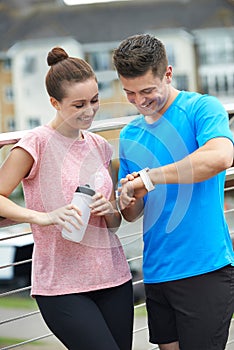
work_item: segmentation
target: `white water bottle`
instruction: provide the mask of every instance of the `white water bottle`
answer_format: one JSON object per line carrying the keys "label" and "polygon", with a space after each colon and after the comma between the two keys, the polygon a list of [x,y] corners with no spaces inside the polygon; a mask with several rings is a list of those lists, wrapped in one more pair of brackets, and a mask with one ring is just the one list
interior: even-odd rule
{"label": "white water bottle", "polygon": [[[64,228],[63,227],[62,233],[62,237],[68,240],[70,240],[74,242],[79,242],[82,240],[86,230],[90,216],[90,209],[89,205],[92,201],[92,197],[95,193],[96,192],[87,185],[83,186],[78,186],[73,196],[72,203],[73,204],[74,204],[81,210],[82,214],[81,218],[83,222],[83,225],[80,225],[80,229],[75,228],[71,223],[67,223],[67,225],[69,225],[70,232]],[[76,220],[75,217],[74,220]]]}

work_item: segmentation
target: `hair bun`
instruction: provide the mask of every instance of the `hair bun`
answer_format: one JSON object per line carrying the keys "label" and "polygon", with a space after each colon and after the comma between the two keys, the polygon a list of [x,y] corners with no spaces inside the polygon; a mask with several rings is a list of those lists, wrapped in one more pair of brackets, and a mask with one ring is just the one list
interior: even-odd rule
{"label": "hair bun", "polygon": [[65,50],[60,47],[54,47],[48,54],[47,58],[47,62],[49,66],[52,66],[61,61],[68,58],[69,57]]}

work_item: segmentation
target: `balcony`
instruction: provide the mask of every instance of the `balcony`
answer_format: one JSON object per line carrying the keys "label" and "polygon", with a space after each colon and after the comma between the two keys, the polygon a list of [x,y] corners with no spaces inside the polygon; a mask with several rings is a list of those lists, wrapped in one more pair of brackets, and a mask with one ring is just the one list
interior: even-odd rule
{"label": "balcony", "polygon": [[[17,300],[29,299],[30,288],[30,279],[31,257],[33,242],[32,235],[28,225],[18,225],[1,217],[0,224],[0,313],[0,349],[5,350],[16,348],[24,349],[59,350],[65,349],[50,332],[46,326],[35,303],[29,311],[23,307],[3,308],[4,299],[10,299],[21,298]],[[128,261],[133,272],[134,282],[135,308],[133,343],[133,350],[149,350],[158,349],[158,347],[153,345],[148,342],[147,326],[145,308],[143,286],[141,275],[142,245],[142,238],[141,219],[131,224],[123,221],[118,233],[124,248]],[[107,139],[114,146],[113,162],[118,166],[118,139],[121,128],[129,122],[133,117],[123,117],[114,119],[95,122],[92,127],[92,131],[100,134]],[[225,213],[230,230],[231,237],[234,243],[234,198],[233,194],[234,186],[234,167],[227,170],[225,186]],[[9,133],[4,133],[0,135],[0,148],[4,149],[18,141],[28,130]],[[234,104],[225,106],[229,114],[230,128],[234,130]],[[230,334],[226,350],[234,349],[234,322],[231,323]],[[11,343],[8,342],[11,337]]]}

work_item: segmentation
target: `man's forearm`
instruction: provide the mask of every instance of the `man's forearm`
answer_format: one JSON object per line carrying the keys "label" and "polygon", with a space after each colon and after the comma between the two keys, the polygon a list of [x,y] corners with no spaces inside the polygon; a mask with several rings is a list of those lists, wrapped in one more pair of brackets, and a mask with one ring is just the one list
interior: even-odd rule
{"label": "man's forearm", "polygon": [[157,168],[150,169],[148,173],[153,184],[155,185],[159,184],[194,183],[204,181],[214,176],[232,166],[233,158],[233,146],[230,140],[221,138],[209,141],[208,143],[180,161]]}

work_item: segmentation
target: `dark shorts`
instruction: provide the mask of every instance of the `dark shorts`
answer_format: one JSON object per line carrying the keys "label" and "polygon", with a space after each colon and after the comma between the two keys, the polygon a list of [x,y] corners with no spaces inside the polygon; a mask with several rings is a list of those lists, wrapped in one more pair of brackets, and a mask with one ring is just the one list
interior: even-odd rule
{"label": "dark shorts", "polygon": [[166,344],[179,341],[180,350],[223,350],[227,341],[231,319],[234,311],[234,267],[229,265],[216,271],[194,277],[168,282],[153,284],[145,284],[146,300],[146,305],[148,313],[148,318],[150,342],[156,344]]}

